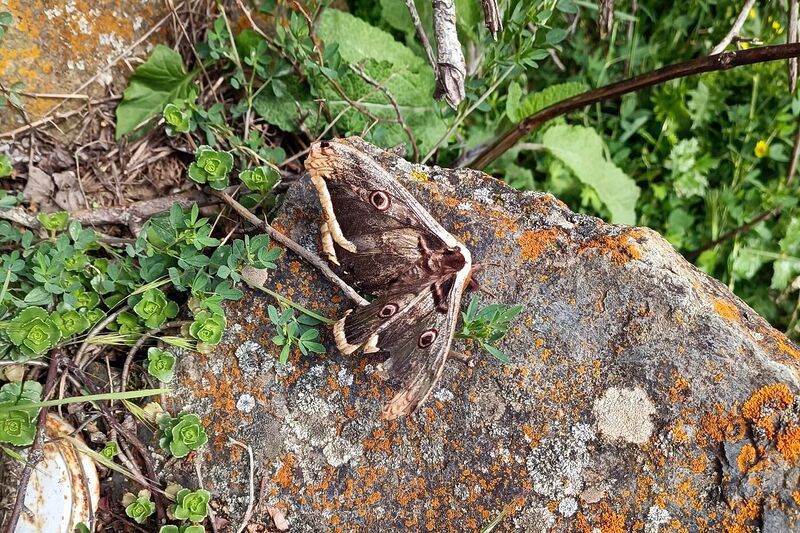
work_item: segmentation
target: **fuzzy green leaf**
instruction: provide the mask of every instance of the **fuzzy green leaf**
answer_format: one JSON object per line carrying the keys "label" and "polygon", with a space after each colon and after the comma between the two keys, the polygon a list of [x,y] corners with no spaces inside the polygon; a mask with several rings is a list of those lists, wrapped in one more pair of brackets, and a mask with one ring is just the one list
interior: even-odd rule
{"label": "fuzzy green leaf", "polygon": [[187,73],[180,55],[169,47],[157,45],[148,60],[137,68],[132,76],[121,101],[116,110],[116,138],[119,139],[147,120],[161,114],[166,104],[178,99],[186,98],[189,94],[191,84],[197,71]]}
{"label": "fuzzy green leaf", "polygon": [[641,191],[635,181],[605,157],[602,139],[594,129],[581,126],[557,125],[548,129],[543,136],[543,144],[553,155],[565,163],[582,183],[591,186],[608,209],[613,223],[636,224],[635,207]]}

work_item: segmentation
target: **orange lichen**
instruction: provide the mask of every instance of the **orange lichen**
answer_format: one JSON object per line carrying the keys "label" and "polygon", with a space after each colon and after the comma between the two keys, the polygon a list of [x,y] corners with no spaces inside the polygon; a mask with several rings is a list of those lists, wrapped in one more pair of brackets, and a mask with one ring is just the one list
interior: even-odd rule
{"label": "orange lichen", "polygon": [[782,429],[778,434],[776,448],[784,459],[791,464],[797,464],[800,457],[800,425],[793,424]]}
{"label": "orange lichen", "polygon": [[701,473],[706,470],[707,464],[707,460],[705,456],[699,455],[692,460],[690,464],[690,469],[695,473]]}
{"label": "orange lichen", "polygon": [[774,435],[775,423],[779,412],[787,408],[792,402],[794,397],[785,384],[779,383],[763,387],[751,395],[751,397],[742,405],[742,416],[764,430],[771,439]]}
{"label": "orange lichen", "polygon": [[715,310],[719,315],[727,320],[732,321],[736,321],[740,320],[741,316],[739,309],[736,306],[729,302],[721,300],[714,300],[714,306]]}
{"label": "orange lichen", "polygon": [[275,475],[273,479],[278,485],[285,489],[290,489],[293,485],[293,468],[296,461],[295,457],[291,454],[287,454],[281,458],[282,460],[282,465]]}
{"label": "orange lichen", "polygon": [[799,507],[800,505],[800,491],[795,491],[792,493],[792,497]]}
{"label": "orange lichen", "polygon": [[776,336],[776,340],[780,351],[789,355],[798,360],[800,360],[800,351],[781,334],[777,332]]}
{"label": "orange lichen", "polygon": [[750,522],[754,522],[760,517],[761,511],[761,505],[759,501],[755,499],[748,499],[741,501],[737,501],[732,504],[733,514],[724,517],[723,522],[723,528],[726,533],[747,533],[759,530],[757,527],[749,525]]}
{"label": "orange lichen", "polygon": [[738,467],[741,472],[747,472],[756,462],[756,450],[751,444],[747,444],[743,446],[738,456],[736,461]]}
{"label": "orange lichen", "polygon": [[726,412],[720,405],[716,405],[714,412],[707,413],[700,418],[699,430],[696,436],[698,443],[702,446],[714,445],[725,441],[732,442],[736,442],[742,439],[746,432],[747,427],[743,418],[733,413]]}
{"label": "orange lichen", "polygon": [[521,252],[524,259],[531,261],[536,260],[539,255],[548,249],[555,249],[555,244],[561,235],[561,231],[555,228],[535,231],[526,231],[518,238],[518,242],[521,248]]}
{"label": "orange lichen", "polygon": [[609,254],[613,262],[617,264],[623,264],[631,260],[638,260],[641,256],[641,252],[639,247],[636,242],[639,238],[645,238],[645,231],[639,228],[635,228],[618,235],[604,235],[581,244],[579,253],[583,253],[589,250],[596,250],[603,254]]}
{"label": "orange lichen", "polygon": [[609,505],[604,502],[600,504],[602,509],[598,526],[602,533],[623,533],[627,530],[625,526],[625,517],[620,513],[614,512]]}

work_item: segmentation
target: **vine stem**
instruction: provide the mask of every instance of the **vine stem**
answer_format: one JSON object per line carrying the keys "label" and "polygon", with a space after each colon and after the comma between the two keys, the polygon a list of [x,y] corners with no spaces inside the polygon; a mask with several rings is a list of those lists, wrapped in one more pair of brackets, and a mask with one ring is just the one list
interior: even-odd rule
{"label": "vine stem", "polygon": [[587,106],[660,84],[674,79],[746,65],[791,58],[800,57],[800,43],[794,43],[727,52],[694,59],[665,67],[595,89],[556,103],[541,110],[525,118],[513,129],[502,135],[473,159],[461,165],[480,170],[485,168],[532,131],[552,119]]}

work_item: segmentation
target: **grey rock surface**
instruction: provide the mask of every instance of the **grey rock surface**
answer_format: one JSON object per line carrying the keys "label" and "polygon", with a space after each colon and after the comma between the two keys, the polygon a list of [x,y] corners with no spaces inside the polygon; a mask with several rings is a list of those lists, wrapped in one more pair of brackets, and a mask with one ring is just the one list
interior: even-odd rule
{"label": "grey rock surface", "polygon": [[[474,369],[450,361],[432,398],[412,417],[387,423],[379,419],[380,406],[395,390],[374,372],[381,354],[341,356],[325,329],[326,354],[303,357],[294,353],[285,367],[276,362],[279,349],[269,340],[276,334],[265,313],[272,298],[252,290],[228,308],[229,330],[214,354],[181,357],[173,401],[202,415],[211,441],[199,456],[205,485],[217,499],[217,512],[235,531],[249,502],[248,455],[228,442],[231,436],[254,449],[256,501],[251,530],[270,530],[274,525],[267,508],[285,515],[293,531],[478,531],[502,511],[506,514],[496,531],[797,531],[800,527],[800,351],[721,284],[691,266],[651,229],[607,225],[598,219],[576,214],[550,195],[517,192],[481,172],[416,166],[354,138],[349,141],[371,154],[399,178],[444,226],[471,248],[474,260],[486,266],[477,276],[496,302],[525,306],[501,347],[512,363],[502,364],[469,343],[457,343],[454,349],[478,355]],[[302,260],[287,252],[264,285],[330,317],[339,317],[351,304]],[[319,206],[311,184],[304,179],[291,189],[276,227],[310,249],[319,249]],[[195,470],[185,460],[177,464],[188,475]]]}

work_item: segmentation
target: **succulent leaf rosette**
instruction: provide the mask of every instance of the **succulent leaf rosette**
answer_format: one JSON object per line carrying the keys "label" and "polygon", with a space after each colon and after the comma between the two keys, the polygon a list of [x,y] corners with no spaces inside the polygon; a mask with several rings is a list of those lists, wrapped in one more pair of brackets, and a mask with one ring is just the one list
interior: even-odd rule
{"label": "succulent leaf rosette", "polygon": [[43,354],[49,349],[55,346],[62,337],[62,333],[45,309],[37,307],[30,307],[20,312],[15,318],[10,321],[7,330],[8,337],[14,345],[18,347],[21,356],[16,360],[25,361],[37,357]]}
{"label": "succulent leaf rosette", "polygon": [[280,175],[277,171],[270,167],[261,166],[253,169],[243,171],[239,175],[241,180],[250,190],[254,191],[265,192],[270,190],[280,180]]}
{"label": "succulent leaf rosette", "polygon": [[163,117],[167,126],[167,133],[171,136],[180,133],[188,133],[191,129],[191,113],[187,110],[181,108],[174,104],[171,103],[166,105],[163,111]]}
{"label": "succulent leaf rosette", "polygon": [[162,415],[158,420],[160,430],[159,435],[159,445],[164,449],[169,449],[173,456],[180,458],[188,455],[191,450],[196,450],[202,446],[207,442],[208,438],[198,416],[193,414],[184,413],[175,418],[171,417],[167,414]]}
{"label": "succulent leaf rosette", "polygon": [[104,447],[99,453],[108,460],[112,460],[119,452],[118,444],[114,441],[107,441]]}
{"label": "succulent leaf rosette", "polygon": [[174,370],[176,359],[174,355],[165,351],[155,347],[148,348],[147,365],[147,372],[151,375],[163,382],[167,383],[171,381],[174,375]]}
{"label": "succulent leaf rosette", "polygon": [[177,316],[179,309],[176,303],[168,300],[162,291],[156,288],[152,288],[144,292],[141,299],[133,307],[135,313],[144,320],[146,326],[152,329],[157,328],[164,324],[167,320]]}
{"label": "succulent leaf rosette", "polygon": [[125,514],[141,525],[155,512],[155,504],[151,500],[151,493],[147,490],[142,490],[135,496],[130,493],[125,494],[123,498],[123,505],[125,505]]}
{"label": "succulent leaf rosette", "polygon": [[159,529],[159,533],[205,533],[205,530],[203,526],[194,524],[190,525],[186,525],[178,526],[169,524],[171,525],[164,525]]}
{"label": "succulent leaf rosette", "polygon": [[220,314],[207,311],[203,311],[198,313],[190,327],[190,336],[205,344],[212,345],[218,344],[226,327],[226,320],[224,316]]}
{"label": "succulent leaf rosette", "polygon": [[64,338],[68,338],[74,335],[82,333],[88,329],[91,325],[89,320],[85,315],[74,310],[71,310],[52,314],[52,320],[57,326]]}
{"label": "succulent leaf rosette", "polygon": [[188,169],[188,175],[191,180],[201,184],[208,184],[212,189],[221,190],[228,186],[228,175],[233,167],[234,159],[230,153],[223,151],[217,151],[206,145],[202,145],[198,149],[195,162],[190,165]]}
{"label": "succulent leaf rosette", "polygon": [[[34,440],[36,431],[36,425],[33,411],[19,410],[12,410],[8,411],[0,411],[0,442],[7,443],[18,446],[26,446],[32,444]],[[11,402],[2,402],[0,407],[9,407],[14,404]]]}
{"label": "succulent leaf rosette", "polygon": [[170,512],[177,520],[187,520],[191,522],[200,522],[205,519],[208,514],[208,503],[210,499],[210,494],[208,491],[201,489],[194,491],[184,488],[179,491],[176,495],[176,503],[170,506]]}

